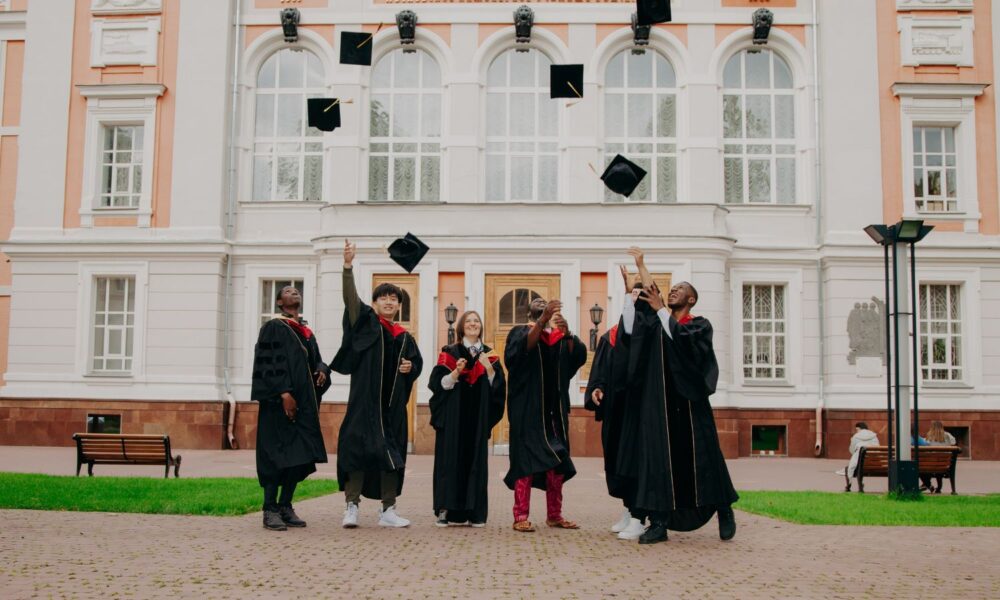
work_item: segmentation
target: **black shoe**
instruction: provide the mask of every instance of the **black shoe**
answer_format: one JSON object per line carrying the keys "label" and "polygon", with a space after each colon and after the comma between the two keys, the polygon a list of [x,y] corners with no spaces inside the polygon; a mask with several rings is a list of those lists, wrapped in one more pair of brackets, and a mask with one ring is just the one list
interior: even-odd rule
{"label": "black shoe", "polygon": [[279,511],[280,519],[289,527],[306,527],[307,523],[299,518],[290,504],[286,506],[279,506]]}
{"label": "black shoe", "polygon": [[718,508],[717,513],[720,539],[724,541],[732,540],[735,535],[736,529],[735,515],[730,505],[723,508]]}
{"label": "black shoe", "polygon": [[266,529],[276,531],[284,531],[288,529],[285,523],[282,519],[281,515],[278,511],[266,510],[263,513],[263,527]]}
{"label": "black shoe", "polygon": [[668,541],[668,537],[666,523],[660,522],[653,522],[650,526],[639,538],[638,543],[641,544],[653,544]]}

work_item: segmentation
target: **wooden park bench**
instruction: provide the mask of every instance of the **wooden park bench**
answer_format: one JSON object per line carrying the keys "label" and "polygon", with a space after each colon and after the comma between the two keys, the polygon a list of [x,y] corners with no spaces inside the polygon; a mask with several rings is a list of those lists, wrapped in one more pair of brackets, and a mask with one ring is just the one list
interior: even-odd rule
{"label": "wooden park bench", "polygon": [[77,456],[76,475],[79,476],[82,464],[88,464],[88,476],[93,476],[94,464],[132,465],[165,465],[165,478],[169,478],[170,467],[174,467],[175,478],[179,476],[179,469],[181,462],[181,456],[172,456],[169,436],[163,435],[75,433],[73,437],[77,446]]}
{"label": "wooden park bench", "polygon": [[[957,459],[962,450],[956,446],[919,446],[918,475],[922,478],[936,478],[938,482],[938,493],[942,487],[941,483],[944,478],[949,479],[951,487],[951,494],[956,496],[955,485],[955,478]],[[864,477],[888,477],[889,455],[887,446],[861,447],[856,474],[859,494],[864,492]],[[851,483],[850,474],[845,471],[846,491],[851,491]],[[912,456],[916,459],[918,450],[913,447]]]}

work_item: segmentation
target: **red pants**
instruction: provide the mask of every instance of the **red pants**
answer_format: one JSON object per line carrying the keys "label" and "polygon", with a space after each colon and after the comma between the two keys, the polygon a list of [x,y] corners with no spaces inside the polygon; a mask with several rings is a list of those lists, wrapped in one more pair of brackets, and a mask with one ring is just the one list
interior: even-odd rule
{"label": "red pants", "polygon": [[[548,470],[546,474],[546,488],[547,520],[562,520],[561,510],[562,504],[562,488],[564,480],[564,476],[552,470]],[[515,481],[513,514],[515,522],[524,521],[529,517],[531,490],[533,476],[527,476]]]}

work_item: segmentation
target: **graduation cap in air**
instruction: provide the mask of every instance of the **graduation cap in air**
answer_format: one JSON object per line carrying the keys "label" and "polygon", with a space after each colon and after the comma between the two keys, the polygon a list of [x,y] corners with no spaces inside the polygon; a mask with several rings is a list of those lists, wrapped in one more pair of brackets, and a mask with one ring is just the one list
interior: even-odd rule
{"label": "graduation cap in air", "polygon": [[407,233],[403,238],[399,238],[395,240],[389,245],[388,250],[391,259],[410,274],[430,248],[418,238],[411,233]]}
{"label": "graduation cap in air", "polygon": [[341,125],[340,99],[332,98],[311,98],[307,100],[308,125],[327,132],[332,131]]}
{"label": "graduation cap in air", "polygon": [[614,192],[626,196],[630,196],[646,175],[648,173],[636,164],[619,154],[615,156],[602,175],[601,178],[609,189]]}
{"label": "graduation cap in air", "polygon": [[644,26],[660,23],[670,22],[672,19],[671,15],[670,0],[637,0],[637,25]]}
{"label": "graduation cap in air", "polygon": [[584,65],[580,64],[568,64],[566,65],[550,65],[550,98],[566,98],[579,99],[583,97],[583,79]]}
{"label": "graduation cap in air", "polygon": [[374,34],[362,32],[348,32],[346,31],[341,33],[340,44],[340,64],[347,64],[369,66],[372,64],[372,50]]}

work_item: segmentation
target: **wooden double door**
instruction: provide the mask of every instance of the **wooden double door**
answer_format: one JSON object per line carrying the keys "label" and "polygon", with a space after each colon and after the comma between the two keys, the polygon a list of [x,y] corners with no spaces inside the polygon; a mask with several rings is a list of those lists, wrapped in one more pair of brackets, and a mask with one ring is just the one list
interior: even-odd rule
{"label": "wooden double door", "polygon": [[[560,297],[560,275],[545,275],[487,274],[485,278],[485,303],[484,312],[485,328],[483,336],[484,343],[492,347],[499,356],[503,357],[507,335],[514,326],[527,323],[529,319],[528,311],[531,301],[537,298],[552,299]],[[509,423],[506,409],[504,417],[494,429],[491,437],[494,454],[509,454]]]}

